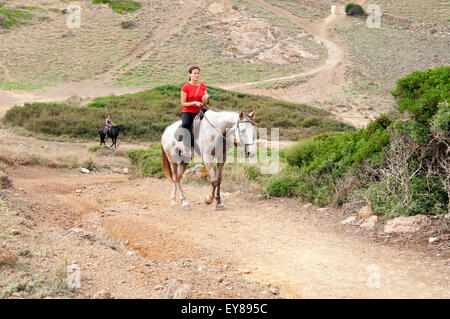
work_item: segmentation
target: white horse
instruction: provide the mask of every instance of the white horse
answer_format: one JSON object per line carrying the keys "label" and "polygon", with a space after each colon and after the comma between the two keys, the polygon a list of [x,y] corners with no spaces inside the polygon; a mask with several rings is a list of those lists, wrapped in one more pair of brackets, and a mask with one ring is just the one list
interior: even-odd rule
{"label": "white horse", "polygon": [[[216,203],[216,210],[223,210],[224,206],[220,197],[220,186],[222,178],[222,170],[226,160],[227,151],[232,147],[243,146],[245,149],[245,157],[254,157],[257,153],[256,136],[255,132],[254,111],[248,114],[241,112],[221,111],[221,112],[209,110],[205,112],[204,117],[200,122],[194,121],[193,126],[195,146],[195,154],[202,158],[209,174],[213,192],[205,197],[205,202],[210,205],[213,201],[217,188]],[[192,156],[187,158],[179,155],[179,148],[176,135],[182,135],[184,141],[190,141],[190,135],[188,130],[181,128],[181,121],[177,121],[166,128],[161,138],[163,171],[167,178],[173,181],[174,187],[171,196],[171,204],[173,209],[177,209],[176,192],[178,191],[182,205],[184,210],[190,210],[191,208],[183,193],[180,183],[181,178]],[[213,162],[215,158],[217,161],[217,172],[215,172]]]}

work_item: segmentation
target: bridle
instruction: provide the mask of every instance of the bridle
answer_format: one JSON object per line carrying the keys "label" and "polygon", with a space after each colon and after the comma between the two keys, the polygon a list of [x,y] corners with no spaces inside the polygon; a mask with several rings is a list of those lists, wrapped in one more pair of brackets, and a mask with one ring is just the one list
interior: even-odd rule
{"label": "bridle", "polygon": [[[235,135],[233,144],[236,148],[239,144],[239,143],[240,140],[242,145],[242,137],[241,133],[239,129],[239,124],[244,123],[249,123],[253,125],[253,127],[256,127],[256,123],[250,118],[245,115],[244,114],[245,120],[242,120],[239,118],[235,126]],[[248,146],[250,146],[254,144],[255,142],[251,143],[244,143],[243,145],[245,149],[246,150]],[[239,141],[235,137],[239,135]]]}
{"label": "bridle", "polygon": [[[244,115],[245,120],[241,120],[239,117],[234,129],[235,131],[233,144],[235,148],[240,144],[240,141],[242,141],[242,137],[239,128],[239,124],[244,123],[251,123],[256,128],[256,124],[254,120],[249,117],[245,114]],[[212,124],[206,116],[206,114],[203,116],[212,127],[217,131],[219,135],[223,137],[226,142],[226,137]],[[255,144],[255,142],[251,143],[244,143],[244,145],[243,145],[245,149],[246,150],[248,146]],[[209,108],[207,108],[203,103],[205,109],[209,111]],[[236,138],[239,134],[239,140]]]}

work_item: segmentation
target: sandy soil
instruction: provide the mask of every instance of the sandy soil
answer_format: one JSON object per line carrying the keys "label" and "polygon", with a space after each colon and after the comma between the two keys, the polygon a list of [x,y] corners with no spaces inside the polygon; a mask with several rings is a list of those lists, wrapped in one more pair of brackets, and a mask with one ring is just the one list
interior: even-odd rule
{"label": "sandy soil", "polygon": [[[41,203],[47,203],[41,223],[61,228],[70,224],[82,225],[86,230],[106,229],[118,239],[126,242],[127,249],[138,251],[141,257],[159,265],[160,284],[164,285],[164,278],[168,279],[182,275],[182,266],[169,270],[162,266],[184,259],[202,261],[204,270],[207,274],[195,276],[196,281],[191,281],[195,296],[207,297],[206,291],[219,284],[224,264],[232,267],[229,272],[234,296],[253,297],[268,291],[267,283],[279,289],[279,297],[298,298],[449,298],[449,261],[447,257],[433,255],[428,252],[394,247],[371,240],[367,233],[361,233],[352,226],[344,226],[337,222],[347,215],[317,208],[309,205],[301,205],[295,200],[268,199],[238,192],[224,194],[226,210],[219,213],[203,202],[203,196],[209,192],[209,188],[190,185],[183,187],[194,209],[189,212],[171,210],[169,198],[172,185],[166,180],[150,179],[129,181],[125,175],[109,174],[83,175],[79,173],[36,167],[12,167],[8,172],[16,187]],[[77,260],[87,272],[95,274],[96,282],[109,287],[115,295],[129,296],[119,288],[114,289],[114,281],[119,279],[107,271],[94,267],[90,269],[83,264],[83,260]],[[140,276],[137,284],[149,287],[156,286],[155,276]],[[85,287],[85,294],[92,294],[92,289]],[[217,290],[215,296],[225,296]],[[248,282],[242,285],[235,282]]]}

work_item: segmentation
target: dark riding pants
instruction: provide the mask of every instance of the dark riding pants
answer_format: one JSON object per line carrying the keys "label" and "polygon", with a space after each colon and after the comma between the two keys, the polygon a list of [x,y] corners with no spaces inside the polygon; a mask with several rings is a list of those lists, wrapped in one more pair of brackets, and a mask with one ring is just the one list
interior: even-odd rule
{"label": "dark riding pants", "polygon": [[[181,116],[182,124],[182,128],[188,129],[190,133],[191,139],[191,145],[189,146],[193,147],[194,145],[194,137],[192,127],[194,119],[198,113],[184,112],[182,112]],[[188,141],[184,141],[184,145],[188,147],[189,147]]]}

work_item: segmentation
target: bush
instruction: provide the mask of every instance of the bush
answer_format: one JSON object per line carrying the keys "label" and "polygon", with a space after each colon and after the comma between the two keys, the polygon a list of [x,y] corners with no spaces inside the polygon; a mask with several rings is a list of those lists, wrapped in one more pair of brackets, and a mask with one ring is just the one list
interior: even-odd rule
{"label": "bush", "polygon": [[[134,94],[96,98],[86,107],[78,107],[55,103],[26,103],[23,107],[17,106],[9,110],[3,120],[6,123],[17,126],[21,126],[36,133],[76,138],[98,138],[98,127],[104,126],[104,120],[107,114],[111,113],[114,122],[125,126],[127,130],[126,139],[153,141],[159,140],[165,127],[178,120],[181,113],[181,108],[179,104],[179,97],[181,86],[167,85]],[[308,137],[325,132],[346,131],[353,128],[349,125],[327,118],[329,113],[303,105],[277,101],[269,98],[240,94],[219,89],[209,86],[208,91],[218,110],[241,110],[245,112],[256,111],[256,119],[260,127],[284,127],[280,132],[281,137],[293,139]]]}
{"label": "bush", "polygon": [[299,181],[298,182],[298,177],[286,175],[287,174],[282,174],[274,177],[268,181],[268,184],[266,188],[266,192],[271,196],[278,197],[292,197],[297,195],[297,189]]}
{"label": "bush", "polygon": [[366,14],[364,10],[361,5],[353,3],[348,3],[347,5],[346,3],[345,10],[346,14],[352,16],[365,16]]}
{"label": "bush", "polygon": [[392,91],[392,95],[396,98],[399,105],[398,109],[400,113],[407,111],[411,114],[418,123],[425,123],[429,122],[438,110],[439,103],[449,101],[450,97],[450,67],[443,66],[424,71],[416,71],[398,80],[396,89]]}
{"label": "bush", "polygon": [[438,106],[438,110],[432,119],[432,126],[436,134],[444,135],[448,135],[450,131],[450,107],[448,102],[447,101],[445,102],[441,102]]}
{"label": "bush", "polygon": [[417,71],[399,80],[393,94],[399,101],[398,113],[380,116],[365,128],[356,132],[330,133],[320,135],[302,141],[285,152],[285,158],[290,165],[280,174],[271,178],[266,188],[269,193],[278,196],[297,196],[320,205],[332,203],[339,205],[348,200],[359,204],[363,203],[370,204],[375,213],[389,216],[423,214],[444,214],[450,211],[449,197],[450,191],[450,163],[448,159],[450,152],[450,111],[448,103],[450,91],[450,69],[445,66],[425,71]]}
{"label": "bush", "polygon": [[129,150],[125,153],[130,162],[134,167],[134,171],[135,175],[142,177],[152,177],[163,178],[164,174],[162,169],[161,152],[161,145],[158,144],[146,150],[141,149],[135,150]]}
{"label": "bush", "polygon": [[138,10],[141,6],[141,3],[131,0],[93,0],[93,3],[96,4],[102,3],[105,4],[109,4],[112,10],[117,11],[115,12],[121,13],[125,11],[129,12]]}
{"label": "bush", "polygon": [[13,26],[27,23],[32,17],[32,14],[25,10],[23,10],[8,8],[0,6],[0,16],[6,17],[6,19],[4,18],[3,17],[0,21],[0,27],[2,28],[9,29]]}
{"label": "bush", "polygon": [[376,162],[381,160],[384,148],[389,142],[389,137],[385,126],[388,124],[386,116],[382,115],[379,119],[369,124],[367,128],[358,131],[339,133],[327,133],[301,141],[295,146],[287,150],[285,154],[286,159],[289,164],[304,167],[306,173],[324,174],[331,173],[336,176],[342,176],[349,167],[358,165],[367,159]]}

